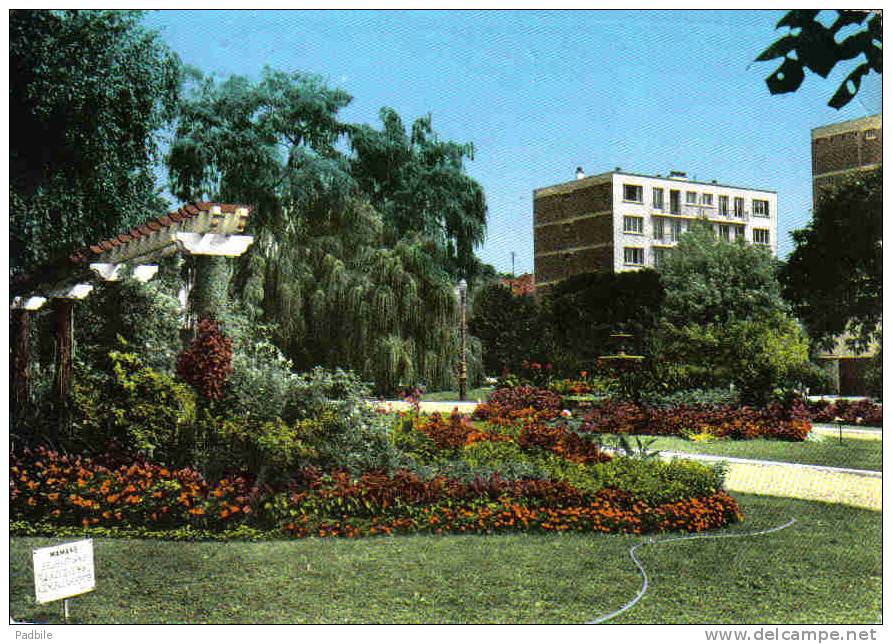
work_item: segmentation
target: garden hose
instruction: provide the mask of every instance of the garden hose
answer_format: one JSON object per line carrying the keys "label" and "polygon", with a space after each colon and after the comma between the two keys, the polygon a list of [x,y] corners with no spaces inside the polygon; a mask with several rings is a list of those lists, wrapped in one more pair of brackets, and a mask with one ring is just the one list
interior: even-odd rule
{"label": "garden hose", "polygon": [[634,598],[619,609],[588,622],[585,624],[599,624],[607,621],[619,615],[632,608],[645,594],[648,588],[648,579],[645,569],[636,555],[636,550],[643,545],[660,544],[688,540],[701,539],[741,538],[767,534],[779,531],[789,527],[796,523],[796,518],[791,518],[787,523],[768,529],[746,533],[699,535],[690,535],[657,540],[650,538],[631,547],[629,551],[629,555],[636,566],[642,578],[642,587]]}

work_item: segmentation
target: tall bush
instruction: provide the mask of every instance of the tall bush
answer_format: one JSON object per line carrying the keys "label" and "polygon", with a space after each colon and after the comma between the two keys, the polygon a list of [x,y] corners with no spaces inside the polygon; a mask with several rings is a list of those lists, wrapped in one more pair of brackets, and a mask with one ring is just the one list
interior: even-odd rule
{"label": "tall bush", "polygon": [[494,376],[506,370],[517,374],[525,361],[549,362],[551,358],[546,324],[539,305],[532,295],[514,295],[509,287],[494,281],[482,286],[474,293],[469,322],[470,333],[482,342],[483,366],[487,373]]}
{"label": "tall bush", "polygon": [[658,274],[649,269],[622,273],[598,272],[574,276],[551,287],[545,297],[544,310],[557,347],[557,355],[549,361],[563,367],[566,374],[574,376],[581,370],[590,370],[598,356],[616,350],[609,336],[619,330],[627,331],[640,341],[647,337],[658,320],[664,296],[664,290]]}

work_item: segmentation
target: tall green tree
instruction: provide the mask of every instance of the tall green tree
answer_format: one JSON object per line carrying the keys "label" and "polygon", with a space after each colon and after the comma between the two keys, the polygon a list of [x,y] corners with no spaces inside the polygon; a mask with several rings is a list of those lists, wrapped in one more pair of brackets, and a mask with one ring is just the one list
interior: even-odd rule
{"label": "tall green tree", "polygon": [[466,173],[465,160],[473,160],[474,145],[441,140],[434,131],[430,115],[415,120],[408,132],[398,114],[390,108],[382,108],[380,115],[382,127],[379,131],[368,125],[351,126],[350,140],[354,153],[352,161],[353,173],[365,194],[384,217],[385,231],[389,237],[396,239],[416,233],[434,241],[442,263],[454,277],[473,278],[482,268],[473,251],[484,239],[486,227],[486,204],[482,186]]}
{"label": "tall green tree", "polygon": [[747,243],[742,240],[728,242],[716,237],[708,224],[696,222],[690,231],[681,236],[677,246],[658,270],[665,290],[663,317],[670,323],[680,325],[691,323],[699,324],[720,323],[736,320],[766,317],[777,311],[785,312],[788,308],[781,295],[781,288],[777,278],[778,263],[767,247]]}
{"label": "tall green tree", "polygon": [[160,131],[174,114],[180,79],[179,58],[165,46],[156,33],[140,26],[140,11],[14,10],[10,12],[10,234],[11,274],[19,274],[82,245],[111,236],[165,207],[158,193],[153,169],[158,157]]}
{"label": "tall green tree", "polygon": [[437,241],[416,230],[388,237],[384,219],[351,173],[352,164],[338,146],[349,129],[337,114],[352,99],[345,92],[325,86],[317,77],[297,73],[287,74],[266,69],[257,83],[238,76],[219,82],[207,78],[195,84],[185,100],[167,164],[176,195],[185,200],[204,198],[253,204],[249,228],[256,240],[250,252],[239,263],[232,282],[232,292],[258,320],[274,325],[276,342],[300,369],[321,365],[351,368],[374,380],[380,392],[423,381],[434,387],[451,387],[457,346],[457,311],[449,273],[441,261]]}
{"label": "tall green tree", "polygon": [[[789,11],[775,26],[779,29],[785,27],[790,31],[771,45],[757,57],[755,61],[765,61],[782,58],[781,65],[765,80],[771,94],[794,92],[799,88],[805,77],[805,68],[825,79],[837,65],[863,56],[864,61],[856,65],[837,88],[827,105],[839,110],[851,101],[859,90],[862,79],[870,73],[882,74],[882,12],[862,10],[837,10],[835,19],[827,27],[818,20],[821,10],[798,9]],[[844,39],[837,39],[838,34],[855,25],[865,25],[864,28],[850,32]]]}
{"label": "tall green tree", "polygon": [[513,373],[519,373],[524,361],[547,363],[553,361],[546,319],[537,300],[531,295],[514,295],[509,287],[495,279],[475,289],[472,301],[472,314],[469,319],[469,330],[483,345],[483,364],[487,373],[494,376],[500,374],[504,368]]}
{"label": "tall green tree", "polygon": [[789,305],[783,300],[777,274],[778,263],[768,249],[738,240],[731,242],[718,238],[707,224],[699,224],[681,236],[677,246],[658,269],[666,293],[660,326],[650,337],[649,354],[660,358],[653,363],[655,386],[671,389],[706,388],[735,385],[746,402],[765,403],[776,390],[800,386],[810,374],[807,338],[789,310]]}
{"label": "tall green tree", "polygon": [[864,348],[881,334],[882,306],[882,240],[883,220],[882,197],[882,169],[854,174],[820,196],[812,220],[807,227],[792,232],[795,247],[782,271],[785,295],[793,304],[795,313],[805,324],[812,338],[825,345],[832,344],[834,337],[846,332],[856,348]]}
{"label": "tall green tree", "polygon": [[591,368],[598,356],[614,352],[617,348],[608,336],[619,331],[629,332],[634,336],[636,349],[640,347],[656,324],[664,298],[664,289],[658,274],[653,269],[625,272],[600,272],[577,275],[562,281],[547,291],[544,309],[560,353],[573,359],[564,358],[565,367],[572,372]]}

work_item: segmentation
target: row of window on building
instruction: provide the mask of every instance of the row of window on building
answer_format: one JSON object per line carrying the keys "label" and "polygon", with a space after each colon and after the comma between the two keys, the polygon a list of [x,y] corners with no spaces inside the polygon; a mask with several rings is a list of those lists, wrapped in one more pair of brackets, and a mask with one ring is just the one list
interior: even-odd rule
{"label": "row of window on building", "polygon": [[[690,222],[686,220],[679,220],[660,217],[653,217],[653,238],[658,241],[676,242],[681,234],[690,229]],[[740,224],[713,224],[713,228],[717,236],[728,241],[745,237],[745,226]],[[625,215],[623,221],[623,233],[644,235],[644,216]],[[753,242],[761,244],[770,244],[770,234],[769,229],[753,228]]]}
{"label": "row of window on building", "polygon": [[[713,226],[717,235],[727,241],[744,238],[744,226],[718,224]],[[624,264],[630,266],[645,266],[645,247],[624,247]],[[666,231],[662,230],[658,233],[655,227],[654,239],[658,241],[671,242],[677,241],[678,237],[684,231],[676,225],[682,222],[671,222],[672,226]],[[770,231],[766,229],[753,228],[753,243],[761,245],[770,245]],[[652,248],[654,260],[654,265],[658,267],[667,254],[671,252],[672,248]]]}
{"label": "row of window on building", "polygon": [[[714,193],[698,193],[694,191],[685,191],[685,205],[713,208]],[[632,184],[623,184],[623,197],[626,202],[644,204],[643,186]],[[770,213],[768,200],[751,199],[751,211],[754,216],[769,217]],[[681,214],[681,190],[670,190],[669,211],[673,214]],[[732,215],[731,202],[729,195],[718,195],[718,214],[722,216],[728,216]],[[652,195],[652,207],[656,210],[665,210],[665,203],[664,198],[665,192],[663,188],[653,188]],[[733,197],[733,216],[742,217],[746,214],[745,207],[745,199],[741,197]]]}

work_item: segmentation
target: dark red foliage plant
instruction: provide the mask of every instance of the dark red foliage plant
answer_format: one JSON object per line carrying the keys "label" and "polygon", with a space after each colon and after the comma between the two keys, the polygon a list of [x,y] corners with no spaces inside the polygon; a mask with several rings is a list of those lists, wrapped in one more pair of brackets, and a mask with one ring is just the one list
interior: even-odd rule
{"label": "dark red foliage plant", "polygon": [[594,407],[586,416],[581,429],[586,432],[617,434],[631,434],[681,436],[692,433],[708,433],[718,437],[737,439],[763,438],[793,441],[804,441],[812,427],[806,409],[800,399],[786,405],[773,403],[761,408],[720,405],[680,405],[673,407],[663,407],[608,401]]}
{"label": "dark red foliage plant", "polygon": [[488,402],[477,406],[474,414],[475,418],[496,422],[500,420],[510,422],[515,421],[519,418],[530,417],[534,416],[542,420],[552,420],[558,416],[562,407],[562,396],[548,390],[529,386],[518,386],[498,389],[492,393]]}
{"label": "dark red foliage plant", "polygon": [[182,351],[177,358],[176,369],[177,375],[192,386],[198,393],[208,399],[217,400],[223,396],[223,387],[232,369],[232,341],[223,334],[217,322],[209,319],[203,319],[198,322],[197,334],[189,348]]}
{"label": "dark red foliage plant", "polygon": [[882,406],[867,400],[858,400],[852,401],[842,399],[834,401],[824,400],[809,402],[808,411],[812,420],[816,422],[829,423],[840,421],[847,424],[861,424],[875,426],[882,426]]}

